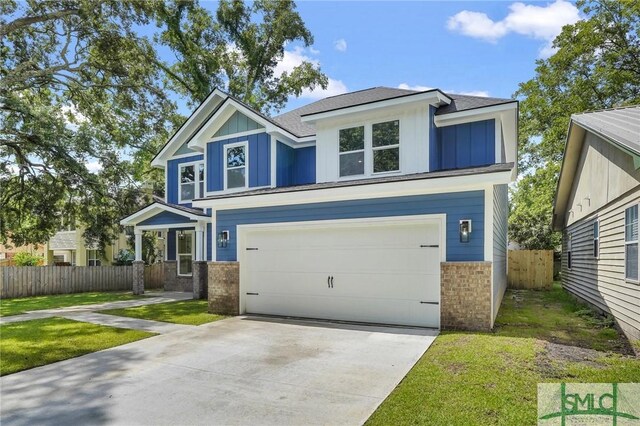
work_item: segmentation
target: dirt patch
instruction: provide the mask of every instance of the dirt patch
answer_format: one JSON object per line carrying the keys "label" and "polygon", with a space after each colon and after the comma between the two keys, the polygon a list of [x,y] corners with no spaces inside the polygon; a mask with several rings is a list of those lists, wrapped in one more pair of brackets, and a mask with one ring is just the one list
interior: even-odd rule
{"label": "dirt patch", "polygon": [[610,352],[603,352],[591,349],[542,341],[538,341],[541,347],[536,356],[536,366],[539,372],[543,377],[550,378],[561,378],[565,376],[564,370],[567,363],[579,363],[592,368],[599,369],[606,368],[603,364],[597,361],[601,358],[611,356]]}

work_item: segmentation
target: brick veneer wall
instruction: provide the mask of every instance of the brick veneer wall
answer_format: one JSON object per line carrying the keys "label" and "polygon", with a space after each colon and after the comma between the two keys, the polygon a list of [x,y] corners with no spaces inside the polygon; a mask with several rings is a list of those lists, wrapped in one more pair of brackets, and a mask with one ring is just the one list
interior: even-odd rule
{"label": "brick veneer wall", "polygon": [[208,262],[208,305],[210,313],[226,315],[239,315],[239,262]]}
{"label": "brick veneer wall", "polygon": [[491,314],[492,262],[442,262],[441,267],[441,329],[483,330],[487,331],[491,329]]}

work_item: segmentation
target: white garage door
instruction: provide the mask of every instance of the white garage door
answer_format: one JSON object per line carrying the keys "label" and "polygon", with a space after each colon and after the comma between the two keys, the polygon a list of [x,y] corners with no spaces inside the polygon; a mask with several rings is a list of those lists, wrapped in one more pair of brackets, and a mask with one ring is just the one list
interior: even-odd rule
{"label": "white garage door", "polygon": [[439,221],[429,220],[386,221],[382,222],[363,220],[325,223],[286,225],[264,228],[242,227],[240,240],[241,260],[241,286],[246,312],[251,313],[429,327],[439,328],[440,269],[441,253]]}

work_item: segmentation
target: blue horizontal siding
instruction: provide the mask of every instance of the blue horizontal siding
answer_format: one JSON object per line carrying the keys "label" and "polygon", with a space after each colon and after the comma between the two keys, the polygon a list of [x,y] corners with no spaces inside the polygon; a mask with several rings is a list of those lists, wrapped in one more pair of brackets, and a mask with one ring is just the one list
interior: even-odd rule
{"label": "blue horizontal siding", "polygon": [[[308,204],[218,211],[216,219],[216,234],[224,230],[230,230],[230,240],[226,248],[217,248],[216,257],[218,261],[237,261],[237,225],[248,224],[274,223],[361,218],[386,217],[427,214],[447,214],[446,232],[447,240],[447,250],[446,257],[448,261],[484,261],[484,191],[470,191],[467,192],[398,197]],[[469,243],[459,243],[459,223],[460,219],[471,219],[473,232]]]}
{"label": "blue horizontal siding", "polygon": [[487,165],[495,163],[495,119],[486,120],[443,127],[438,128],[434,140],[430,142],[430,165],[432,171],[437,170],[463,168]]}
{"label": "blue horizontal siding", "polygon": [[207,162],[206,166],[207,170],[206,183],[207,191],[219,191],[224,189],[224,146],[229,144],[248,141],[249,149],[248,157],[249,187],[270,186],[271,163],[270,152],[270,138],[268,134],[263,133],[239,137],[235,137],[214,142],[207,143]]}
{"label": "blue horizontal siding", "polygon": [[147,219],[139,223],[138,225],[171,225],[187,223],[194,223],[197,221],[190,220],[186,217],[172,212],[164,211]]}
{"label": "blue horizontal siding", "polygon": [[[167,161],[167,177],[166,188],[167,202],[174,204],[178,204],[179,179],[178,175],[179,165],[185,163],[203,160],[204,156],[201,154],[195,155]],[[183,206],[191,206],[191,203],[182,203]]]}

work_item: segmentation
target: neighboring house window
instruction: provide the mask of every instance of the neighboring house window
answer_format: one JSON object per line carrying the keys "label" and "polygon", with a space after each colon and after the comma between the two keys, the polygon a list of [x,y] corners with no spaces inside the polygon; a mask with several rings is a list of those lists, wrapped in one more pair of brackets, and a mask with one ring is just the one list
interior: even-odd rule
{"label": "neighboring house window", "polygon": [[638,205],[634,205],[634,206],[627,208],[625,212],[625,278],[631,280],[638,281],[638,265],[639,261],[638,244]]}
{"label": "neighboring house window", "polygon": [[379,173],[399,170],[399,120],[380,123],[372,124],[372,138],[373,160],[373,173]]}
{"label": "neighboring house window", "polygon": [[244,142],[239,144],[227,145],[225,151],[225,189],[230,189],[247,188],[247,143]]}
{"label": "neighboring house window", "polygon": [[192,275],[193,248],[193,231],[179,231],[177,237],[178,242],[177,247],[178,275]]}
{"label": "neighboring house window", "polygon": [[357,127],[349,128],[339,130],[339,169],[340,177],[360,175],[364,175],[364,125]]}
{"label": "neighboring house window", "polygon": [[101,261],[99,255],[98,250],[87,250],[87,265],[90,266],[101,266]]}
{"label": "neighboring house window", "polygon": [[593,255],[596,259],[597,258],[599,257],[599,220],[596,220],[593,225]]}
{"label": "neighboring house window", "polygon": [[179,173],[180,188],[179,189],[179,203],[186,202],[204,196],[204,163],[193,163],[191,164],[184,164],[180,166]]}
{"label": "neighboring house window", "polygon": [[568,269],[572,269],[572,235],[568,233],[567,244],[567,265]]}

